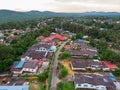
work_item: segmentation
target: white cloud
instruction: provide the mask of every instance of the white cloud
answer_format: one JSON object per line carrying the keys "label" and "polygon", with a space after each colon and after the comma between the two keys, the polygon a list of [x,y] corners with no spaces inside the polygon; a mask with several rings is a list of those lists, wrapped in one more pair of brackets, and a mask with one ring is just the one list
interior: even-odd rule
{"label": "white cloud", "polygon": [[65,12],[77,12],[92,11],[119,11],[120,13],[120,0],[0,0],[0,9],[4,9],[17,10],[34,10],[47,11],[45,10],[50,11]]}

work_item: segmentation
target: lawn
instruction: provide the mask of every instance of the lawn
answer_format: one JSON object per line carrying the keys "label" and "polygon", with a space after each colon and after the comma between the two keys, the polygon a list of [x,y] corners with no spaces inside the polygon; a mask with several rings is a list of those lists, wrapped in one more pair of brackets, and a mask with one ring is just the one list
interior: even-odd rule
{"label": "lawn", "polygon": [[45,87],[45,85],[39,82],[31,82],[30,85],[29,90],[46,90]]}
{"label": "lawn", "polygon": [[57,89],[58,90],[75,90],[74,85],[74,83],[72,82],[60,82],[59,84],[58,82]]}

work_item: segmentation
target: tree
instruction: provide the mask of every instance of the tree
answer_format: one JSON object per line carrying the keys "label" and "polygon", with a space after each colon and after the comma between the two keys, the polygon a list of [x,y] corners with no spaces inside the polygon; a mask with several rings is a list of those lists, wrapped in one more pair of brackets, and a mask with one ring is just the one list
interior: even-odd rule
{"label": "tree", "polygon": [[62,55],[61,53],[59,57],[61,59],[67,59],[71,57],[70,53],[65,51],[64,53],[63,51]]}

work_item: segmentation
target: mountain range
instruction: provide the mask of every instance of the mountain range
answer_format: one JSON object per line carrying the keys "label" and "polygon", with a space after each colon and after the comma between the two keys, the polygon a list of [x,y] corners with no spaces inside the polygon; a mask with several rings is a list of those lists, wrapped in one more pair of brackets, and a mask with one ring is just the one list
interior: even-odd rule
{"label": "mountain range", "polygon": [[68,17],[72,16],[76,17],[87,16],[99,16],[97,15],[104,16],[120,16],[120,13],[116,12],[91,12],[77,13],[59,13],[47,11],[42,12],[38,11],[34,11],[34,10],[27,12],[22,12],[7,10],[0,10],[0,23],[11,22],[18,21],[29,20],[36,19],[44,17]]}

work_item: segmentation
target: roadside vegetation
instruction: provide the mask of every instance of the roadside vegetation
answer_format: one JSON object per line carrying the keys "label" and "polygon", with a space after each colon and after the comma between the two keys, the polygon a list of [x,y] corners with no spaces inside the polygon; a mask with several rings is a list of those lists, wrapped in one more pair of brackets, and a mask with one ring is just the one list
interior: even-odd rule
{"label": "roadside vegetation", "polygon": [[58,90],[75,90],[74,85],[74,83],[72,82],[60,82],[59,84],[58,82],[57,89]]}
{"label": "roadside vegetation", "polygon": [[65,66],[64,68],[64,64],[63,66],[60,62],[58,66],[59,70],[59,78],[61,79],[67,76],[68,74],[68,70],[67,70]]}
{"label": "roadside vegetation", "polygon": [[60,60],[65,59],[71,58],[71,56],[69,52],[66,51],[62,52],[59,56],[59,58]]}

